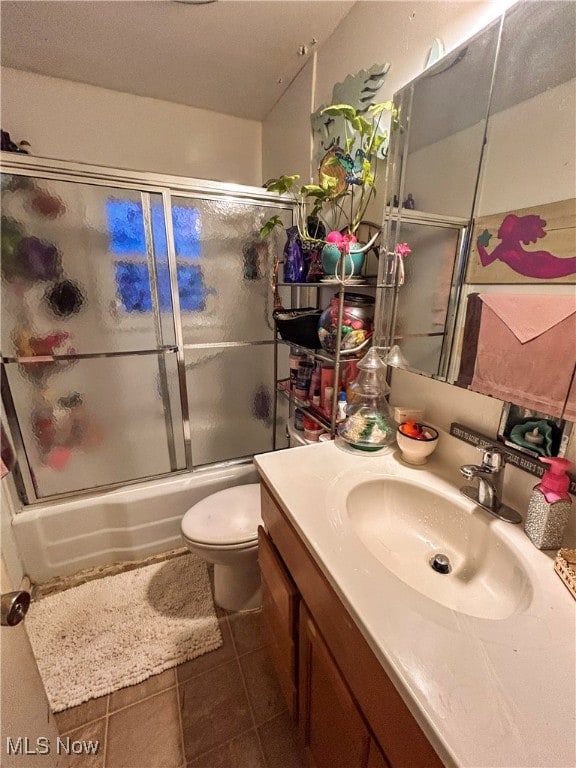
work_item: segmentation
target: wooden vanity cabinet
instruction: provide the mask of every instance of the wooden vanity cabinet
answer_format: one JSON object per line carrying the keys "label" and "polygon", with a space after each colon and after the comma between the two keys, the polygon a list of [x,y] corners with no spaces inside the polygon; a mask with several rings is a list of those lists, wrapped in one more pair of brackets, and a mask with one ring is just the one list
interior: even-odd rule
{"label": "wooden vanity cabinet", "polygon": [[264,626],[264,634],[268,644],[268,650],[292,718],[296,721],[298,716],[297,662],[298,616],[299,594],[276,549],[262,528],[258,528],[259,543],[258,556],[261,574],[262,595]]}
{"label": "wooden vanity cabinet", "polygon": [[413,717],[355,623],[274,498],[272,491],[262,482],[261,487],[261,508],[265,531],[260,528],[260,565],[262,574],[264,623],[269,632],[271,656],[294,719],[298,721],[301,740],[310,768],[441,768],[442,762]]}

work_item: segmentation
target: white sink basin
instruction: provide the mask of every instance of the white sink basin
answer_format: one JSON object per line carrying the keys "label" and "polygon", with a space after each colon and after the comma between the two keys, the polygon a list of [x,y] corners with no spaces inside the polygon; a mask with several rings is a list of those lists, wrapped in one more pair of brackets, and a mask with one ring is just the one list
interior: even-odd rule
{"label": "white sink basin", "polygon": [[[505,619],[529,602],[532,592],[530,580],[518,557],[499,533],[499,527],[508,523],[499,523],[486,512],[476,509],[464,499],[460,500],[406,480],[389,477],[361,482],[349,491],[346,501],[346,511],[351,526],[363,544],[379,563],[407,584],[432,600],[458,612],[485,619]],[[439,552],[449,558],[451,569],[450,573],[439,573],[431,566],[431,561]]]}

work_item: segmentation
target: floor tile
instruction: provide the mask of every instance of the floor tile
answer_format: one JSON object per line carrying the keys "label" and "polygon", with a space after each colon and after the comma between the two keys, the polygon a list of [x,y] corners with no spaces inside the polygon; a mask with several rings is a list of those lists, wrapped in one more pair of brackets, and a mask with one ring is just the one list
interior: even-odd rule
{"label": "floor tile", "polygon": [[305,768],[304,756],[298,744],[296,727],[289,714],[285,712],[269,721],[258,728],[258,732],[263,750],[267,768]]}
{"label": "floor tile", "polygon": [[257,726],[286,710],[286,704],[275,673],[265,648],[244,655],[239,659]]}
{"label": "floor tile", "polygon": [[54,717],[60,733],[65,733],[89,722],[105,716],[107,712],[108,695],[106,695],[95,699],[92,699],[84,703],[55,714]]}
{"label": "floor tile", "polygon": [[226,617],[219,618],[219,624],[223,640],[223,645],[219,648],[182,664],[177,667],[178,682],[183,682],[189,678],[207,671],[230,661],[236,657],[228,623]]}
{"label": "floor tile", "polygon": [[183,762],[177,691],[173,688],[121,710],[109,716],[106,758],[106,768],[178,768]]}
{"label": "floor tile", "polygon": [[152,676],[141,683],[118,690],[110,695],[109,710],[110,713],[124,707],[135,703],[168,688],[173,687],[176,683],[176,674],[174,668]]}
{"label": "floor tile", "polygon": [[262,610],[254,611],[230,614],[228,618],[237,653],[239,655],[255,650],[259,649],[265,645],[262,622]]}
{"label": "floor tile", "polygon": [[240,736],[188,763],[187,768],[265,768],[259,743],[255,729]]}
{"label": "floor tile", "polygon": [[237,660],[234,659],[228,663],[190,679],[179,685],[184,745],[186,760],[191,761],[210,750],[249,730],[253,724]]}
{"label": "floor tile", "polygon": [[[62,735],[58,753],[64,756],[62,764],[69,768],[103,768],[105,755],[106,718],[102,718],[84,725],[79,728]],[[72,743],[82,744],[83,750],[80,754],[75,752],[80,748]],[[95,752],[91,752],[90,741],[95,748]]]}

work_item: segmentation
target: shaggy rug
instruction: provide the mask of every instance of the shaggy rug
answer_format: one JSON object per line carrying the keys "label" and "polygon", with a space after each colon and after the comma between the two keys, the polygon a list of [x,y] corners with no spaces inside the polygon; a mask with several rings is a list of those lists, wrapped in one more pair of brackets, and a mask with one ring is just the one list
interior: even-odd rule
{"label": "shaggy rug", "polygon": [[88,582],[32,603],[26,618],[26,625],[52,710],[58,712],[114,691],[143,681],[151,676],[220,647],[222,640],[213,602],[206,563],[191,552],[173,559]]}

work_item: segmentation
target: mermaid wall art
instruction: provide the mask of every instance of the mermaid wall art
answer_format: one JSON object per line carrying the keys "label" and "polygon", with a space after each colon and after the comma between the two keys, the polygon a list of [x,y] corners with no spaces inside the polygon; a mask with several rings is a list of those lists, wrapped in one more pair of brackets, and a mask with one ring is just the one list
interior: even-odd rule
{"label": "mermaid wall art", "polygon": [[547,282],[576,283],[576,199],[564,201],[476,219],[474,228],[467,283],[536,283]]}

